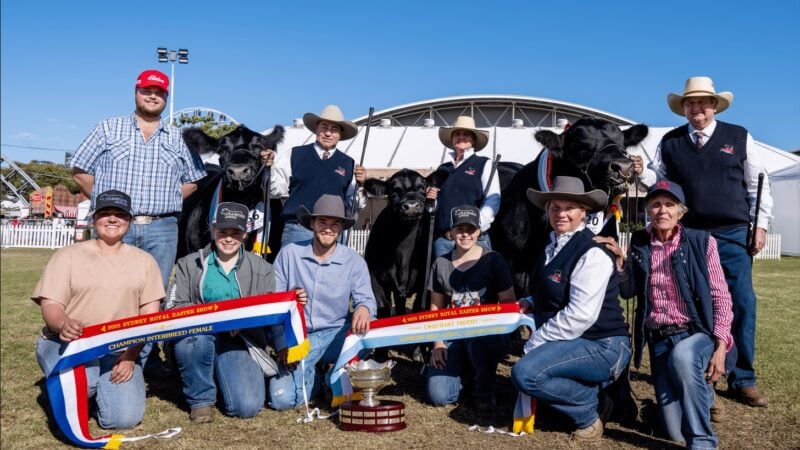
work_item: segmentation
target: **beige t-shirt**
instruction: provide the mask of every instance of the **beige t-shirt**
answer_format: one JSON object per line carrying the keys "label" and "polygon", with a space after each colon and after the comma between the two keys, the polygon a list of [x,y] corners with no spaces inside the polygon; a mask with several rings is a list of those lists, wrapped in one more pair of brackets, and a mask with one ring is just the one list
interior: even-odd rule
{"label": "beige t-shirt", "polygon": [[138,315],[140,306],[162,299],[166,296],[157,262],[147,252],[124,243],[117,253],[109,255],[102,254],[95,240],[89,240],[65,247],[57,251],[50,260],[31,296],[31,300],[39,304],[42,298],[52,300],[64,305],[66,314],[70,317],[82,321],[86,326]]}

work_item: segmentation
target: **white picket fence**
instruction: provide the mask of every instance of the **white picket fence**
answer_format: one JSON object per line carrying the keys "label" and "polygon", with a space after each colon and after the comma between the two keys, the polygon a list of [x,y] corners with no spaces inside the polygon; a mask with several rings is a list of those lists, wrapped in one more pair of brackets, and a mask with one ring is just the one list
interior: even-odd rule
{"label": "white picket fence", "polygon": [[[56,228],[49,224],[38,223],[15,226],[8,224],[0,226],[0,245],[4,248],[60,248],[74,243],[75,227],[67,226]],[[767,242],[765,247],[755,258],[760,260],[762,259],[781,260],[781,234],[767,234]],[[351,230],[349,246],[359,254],[363,256],[369,235],[369,230]],[[627,249],[629,233],[622,233],[620,237],[620,244],[623,249]]]}
{"label": "white picket fence", "polygon": [[10,224],[0,225],[0,246],[3,248],[45,248],[54,249],[63,247],[72,244],[75,236],[75,228],[71,226],[54,227],[50,224],[23,224],[16,226]]}
{"label": "white picket fence", "polygon": [[[766,244],[764,248],[756,257],[757,260],[781,260],[781,234],[769,234],[768,232],[766,239]],[[620,245],[626,252],[629,239],[630,233],[621,233],[620,238]]]}

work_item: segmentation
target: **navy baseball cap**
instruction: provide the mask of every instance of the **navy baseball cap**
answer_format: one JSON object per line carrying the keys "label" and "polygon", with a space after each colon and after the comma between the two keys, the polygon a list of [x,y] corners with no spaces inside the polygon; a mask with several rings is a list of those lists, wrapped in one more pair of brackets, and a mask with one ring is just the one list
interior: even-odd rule
{"label": "navy baseball cap", "polygon": [[123,192],[118,190],[108,190],[98,195],[95,200],[95,207],[92,216],[103,209],[110,208],[116,208],[125,212],[126,214],[131,215],[131,200],[130,196]]}
{"label": "navy baseball cap", "polygon": [[480,228],[480,223],[479,210],[476,206],[466,205],[457,206],[451,209],[451,228],[454,228],[460,225],[467,224],[471,225],[477,228]]}
{"label": "navy baseball cap", "polygon": [[219,230],[231,228],[242,231],[246,231],[249,209],[244,205],[233,202],[223,202],[218,205],[214,223],[216,229]]}
{"label": "navy baseball cap", "polygon": [[650,187],[646,196],[645,199],[647,201],[654,196],[661,193],[668,193],[677,199],[680,203],[685,204],[685,196],[682,187],[678,184],[672,181],[664,179],[660,179]]}

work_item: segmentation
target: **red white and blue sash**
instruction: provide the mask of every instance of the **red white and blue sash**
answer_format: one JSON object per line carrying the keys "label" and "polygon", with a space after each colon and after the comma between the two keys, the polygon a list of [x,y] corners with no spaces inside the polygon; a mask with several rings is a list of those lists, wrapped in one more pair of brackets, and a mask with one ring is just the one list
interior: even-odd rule
{"label": "red white and blue sash", "polygon": [[[350,334],[346,338],[338,360],[329,374],[329,383],[333,392],[332,406],[336,406],[351,398],[353,390],[344,366],[357,358],[358,352],[364,349],[447,340],[456,340],[491,335],[511,333],[520,326],[526,325],[535,330],[535,323],[531,316],[521,314],[517,302],[456,308],[451,308],[411,314],[373,321],[368,332],[363,335]],[[519,410],[532,415],[531,408]],[[532,416],[527,422],[532,426],[533,422]]]}
{"label": "red white and blue sash", "polygon": [[147,315],[131,317],[84,328],[81,338],[70,342],[52,371],[47,376],[46,383],[54,417],[62,431],[71,441],[80,446],[94,448],[118,448],[121,443],[139,440],[151,437],[169,437],[180,432],[179,428],[171,429],[159,434],[135,437],[112,434],[96,438],[91,436],[88,429],[88,389],[84,364],[107,354],[121,350],[132,345],[183,338],[194,335],[214,333],[283,323],[289,348],[288,362],[295,362],[304,358],[309,349],[304,322],[303,309],[297,304],[295,291],[289,291],[179,308]]}

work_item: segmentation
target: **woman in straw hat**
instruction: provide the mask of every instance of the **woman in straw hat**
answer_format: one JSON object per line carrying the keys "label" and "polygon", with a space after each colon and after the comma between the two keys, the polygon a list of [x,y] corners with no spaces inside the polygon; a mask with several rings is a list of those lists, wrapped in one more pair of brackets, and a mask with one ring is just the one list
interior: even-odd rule
{"label": "woman in straw hat", "polygon": [[[688,123],[665,134],[650,166],[658,176],[678,183],[682,186],[689,210],[681,222],[687,227],[709,231],[716,238],[728,286],[733,298],[734,316],[732,332],[738,353],[736,363],[727,380],[731,395],[742,403],[755,407],[765,407],[769,403],[763,393],[756,388],[755,359],[756,298],[752,283],[752,256],[764,248],[773,202],[766,173],[750,133],[744,127],[715,120],[715,115],[728,109],[734,98],[730,92],[716,92],[713,81],[707,77],[692,77],[687,80],[682,94],[669,94],[667,101],[671,111],[686,118]],[[759,183],[759,174],[765,174],[757,223],[751,224],[756,215],[755,204]],[[750,232],[756,233],[752,244]]]}
{"label": "woman in straw hat", "polygon": [[500,206],[500,190],[498,177],[491,177],[491,158],[477,155],[488,144],[489,132],[477,129],[473,117],[459,116],[451,127],[443,127],[439,129],[439,138],[443,145],[451,150],[446,153],[445,162],[438,168],[448,170],[450,175],[441,189],[428,188],[427,199],[437,200],[436,227],[437,233],[433,245],[434,257],[442,256],[453,250],[454,242],[446,237],[450,222],[450,211],[456,206],[467,204],[480,208],[480,225],[481,235],[478,240],[478,244],[486,248],[491,249],[488,231]]}
{"label": "woman in straw hat", "polygon": [[336,147],[340,141],[354,138],[358,132],[358,128],[353,122],[346,120],[337,105],[327,105],[319,115],[308,112],[303,117],[303,123],[317,137],[314,143],[292,148],[290,152],[281,153],[272,165],[273,155],[268,151],[262,152],[262,158],[267,166],[272,166],[270,193],[275,198],[286,198],[281,215],[285,223],[281,245],[312,239],[312,233],[298,222],[298,212],[301,207],[311,208],[322,195],[329,194],[340,196],[345,205],[353,205],[353,196],[358,196],[357,207],[360,211],[366,204],[366,198],[361,188],[367,177],[367,171],[362,166],[358,166],[352,158]]}
{"label": "woman in straw hat", "polygon": [[512,369],[512,381],[519,391],[544,401],[573,420],[577,430],[572,434],[575,440],[599,440],[603,433],[603,421],[610,412],[610,401],[603,401],[603,413],[598,413],[600,388],[614,381],[626,368],[631,354],[629,335],[618,299],[619,293],[617,276],[612,257],[601,245],[594,242],[594,235],[585,225],[586,213],[600,210],[607,205],[607,195],[598,189],[585,193],[582,181],[576,177],[556,177],[552,192],[527,191],[528,199],[539,208],[545,210],[552,230],[551,239],[531,276],[534,298],[532,309],[537,327],[525,345],[525,354]]}

